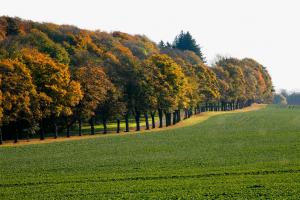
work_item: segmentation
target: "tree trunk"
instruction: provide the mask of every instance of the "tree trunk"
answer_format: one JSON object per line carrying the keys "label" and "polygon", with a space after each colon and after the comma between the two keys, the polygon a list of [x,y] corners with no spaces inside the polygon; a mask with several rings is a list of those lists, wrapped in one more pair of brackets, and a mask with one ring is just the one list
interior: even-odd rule
{"label": "tree trunk", "polygon": [[20,130],[16,130],[14,134],[14,143],[17,143],[18,141],[18,131]]}
{"label": "tree trunk", "polygon": [[144,114],[146,126],[146,130],[149,130],[150,129],[149,125],[149,121],[147,112],[145,113]]}
{"label": "tree trunk", "polygon": [[80,117],[78,120],[78,126],[79,136],[82,136],[82,121]]}
{"label": "tree trunk", "polygon": [[66,130],[67,133],[66,134],[69,139],[70,135],[70,126],[67,122],[67,132]]}
{"label": "tree trunk", "polygon": [[95,134],[94,121],[94,117],[91,117],[89,121],[91,129],[91,135],[94,135]]}
{"label": "tree trunk", "polygon": [[43,120],[41,120],[40,124],[41,128],[40,133],[40,140],[44,140],[45,138],[45,129]]}
{"label": "tree trunk", "polygon": [[165,116],[165,124],[167,128],[169,125],[169,121],[168,123],[169,119],[169,116],[167,112],[164,112]]}
{"label": "tree trunk", "polygon": [[69,123],[68,118],[68,117],[65,118],[66,126],[66,136],[69,137],[70,137],[70,131],[71,123]]}
{"label": "tree trunk", "polygon": [[2,132],[1,126],[0,128],[0,145],[4,144],[3,143]]}
{"label": "tree trunk", "polygon": [[160,124],[159,122],[159,128],[162,128],[163,126],[163,113],[161,109],[158,109],[159,119]]}
{"label": "tree trunk", "polygon": [[58,135],[58,127],[56,122],[54,119],[53,123],[54,127],[54,138],[57,139]]}
{"label": "tree trunk", "polygon": [[166,125],[167,127],[171,125],[172,117],[170,112],[165,112],[165,113],[166,118],[165,116]]}
{"label": "tree trunk", "polygon": [[180,110],[181,109],[177,110],[176,111],[177,119],[176,117],[178,123],[179,122],[181,121],[181,115]]}
{"label": "tree trunk", "polygon": [[152,125],[152,129],[156,128],[155,127],[155,112],[151,112]]}
{"label": "tree trunk", "polygon": [[126,127],[125,132],[129,132],[129,116],[126,112],[125,119],[125,125]]}
{"label": "tree trunk", "polygon": [[138,112],[137,111],[135,116],[136,126],[136,131],[140,131],[140,113]]}
{"label": "tree trunk", "polygon": [[102,122],[103,120],[103,126],[104,128],[103,133],[106,134],[107,132],[107,120],[103,118]]}
{"label": "tree trunk", "polygon": [[[53,131],[54,135],[54,139],[57,139],[58,135],[58,128],[56,120],[54,115],[52,115],[51,118],[53,124],[54,132]],[[68,124],[67,117],[66,119],[66,120]]]}
{"label": "tree trunk", "polygon": [[177,114],[176,109],[173,113],[173,124],[174,126],[177,122]]}
{"label": "tree trunk", "polygon": [[120,119],[117,119],[117,133],[120,133]]}

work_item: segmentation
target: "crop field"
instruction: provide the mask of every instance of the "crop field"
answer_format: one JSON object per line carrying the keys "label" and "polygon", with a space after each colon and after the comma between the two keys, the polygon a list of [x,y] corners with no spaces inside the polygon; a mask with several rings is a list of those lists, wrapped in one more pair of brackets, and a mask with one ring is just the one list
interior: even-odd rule
{"label": "crop field", "polygon": [[38,144],[10,147],[0,147],[0,199],[145,199],[272,199],[300,199],[300,107],[289,108],[270,105],[265,108],[257,111],[218,115],[200,123],[162,131],[133,134],[110,135],[94,138],[43,144]]}

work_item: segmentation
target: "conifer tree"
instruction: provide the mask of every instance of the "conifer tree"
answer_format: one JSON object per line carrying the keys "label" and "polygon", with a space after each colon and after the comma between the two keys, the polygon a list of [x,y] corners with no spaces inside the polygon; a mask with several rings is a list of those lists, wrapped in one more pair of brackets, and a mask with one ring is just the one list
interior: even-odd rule
{"label": "conifer tree", "polygon": [[173,43],[174,48],[176,48],[182,50],[189,50],[194,52],[200,57],[203,62],[205,62],[205,59],[201,50],[201,48],[196,42],[196,41],[189,32],[184,33],[186,32],[181,31],[181,32],[177,37],[176,35],[175,39]]}

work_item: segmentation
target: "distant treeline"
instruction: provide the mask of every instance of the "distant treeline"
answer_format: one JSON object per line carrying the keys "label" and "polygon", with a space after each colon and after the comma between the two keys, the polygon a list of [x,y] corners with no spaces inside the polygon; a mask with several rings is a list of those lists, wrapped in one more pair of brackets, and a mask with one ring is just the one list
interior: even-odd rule
{"label": "distant treeline", "polygon": [[276,104],[287,105],[285,104],[292,105],[300,105],[300,93],[298,92],[289,93],[285,90],[282,90],[280,93],[276,94],[275,93],[274,99],[274,103]]}
{"label": "distant treeline", "polygon": [[[212,67],[207,66],[200,47],[188,32],[182,32],[177,36],[172,44],[163,42],[156,44],[143,35],[132,35],[120,32],[89,31],[68,25],[59,25],[48,23],[38,23],[4,16],[0,18],[0,81],[1,86],[0,95],[0,144],[3,139],[16,139],[25,134],[39,134],[42,140],[45,136],[45,132],[51,132],[55,138],[59,132],[65,131],[67,136],[70,136],[70,128],[74,123],[78,123],[78,134],[81,135],[82,122],[89,123],[91,127],[91,134],[94,134],[94,123],[103,123],[105,133],[107,121],[116,121],[118,125],[117,133],[120,131],[120,120],[125,120],[126,126],[125,131],[129,131],[128,118],[134,118],[136,122],[136,129],[140,130],[140,118],[144,117],[146,121],[146,128],[149,129],[148,114],[154,120],[154,116],[158,113],[161,128],[163,115],[167,126],[180,121],[180,111],[184,111],[187,117],[194,113],[209,110],[230,110],[250,105],[255,102],[262,103],[272,102],[273,96],[271,78],[265,67],[254,60],[249,58],[241,59],[220,57]],[[152,128],[156,127],[153,122]]]}

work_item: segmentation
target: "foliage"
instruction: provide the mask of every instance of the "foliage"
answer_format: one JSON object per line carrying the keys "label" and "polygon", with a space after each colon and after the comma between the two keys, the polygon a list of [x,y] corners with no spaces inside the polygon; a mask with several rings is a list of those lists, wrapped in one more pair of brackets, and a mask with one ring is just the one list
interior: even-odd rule
{"label": "foliage", "polygon": [[173,44],[174,48],[176,48],[184,51],[185,50],[193,51],[202,61],[203,62],[205,62],[205,59],[203,55],[200,47],[196,42],[196,41],[189,32],[184,33],[186,32],[181,31],[181,33],[177,36],[175,38]]}
{"label": "foliage", "polygon": [[[70,25],[58,25],[50,23],[40,23],[9,17],[0,17],[0,62],[6,62],[5,66],[15,66],[11,73],[17,75],[10,78],[3,78],[4,70],[1,74],[2,112],[15,112],[4,107],[14,103],[15,99],[9,99],[6,94],[11,93],[26,99],[16,99],[24,102],[19,104],[15,102],[19,106],[20,112],[16,111],[12,116],[21,116],[26,113],[26,117],[11,117],[7,126],[19,127],[11,121],[19,122],[24,120],[32,124],[38,121],[46,123],[46,129],[53,131],[53,126],[47,121],[52,120],[56,133],[59,127],[62,132],[66,123],[61,120],[66,118],[86,122],[92,117],[96,119],[113,120],[134,116],[138,124],[141,113],[146,117],[149,112],[152,116],[159,110],[161,122],[163,111],[169,118],[181,109],[198,112],[202,104],[214,104],[215,108],[220,102],[224,104],[230,103],[237,108],[256,102],[263,103],[272,102],[273,94],[272,80],[265,67],[252,59],[221,58],[212,68],[204,63],[204,57],[199,46],[189,32],[181,32],[175,39],[173,44],[161,42],[158,46],[144,35],[132,35],[118,31],[110,33],[99,31],[84,30]],[[12,87],[3,89],[3,85],[20,84],[25,89],[16,90]],[[5,130],[3,136],[11,136],[11,131]],[[10,82],[16,79],[20,79],[18,83]],[[69,130],[71,123],[67,123],[67,130]],[[41,123],[36,129],[41,129]],[[24,72],[24,79],[20,78]],[[32,127],[37,125],[27,125]]]}
{"label": "foliage", "polygon": [[44,54],[40,53],[34,49],[22,49],[22,55],[21,60],[28,68],[32,77],[33,82],[36,86],[36,89],[40,97],[41,105],[42,112],[45,117],[52,115],[58,116],[63,115],[68,115],[72,114],[72,107],[78,104],[78,103],[82,97],[82,93],[80,89],[80,85],[77,81],[72,80],[68,66],[63,64],[58,63],[53,60],[48,56]]}
{"label": "foliage", "polygon": [[184,74],[180,66],[175,63],[169,56],[165,55],[157,55],[159,54],[151,56],[148,60],[145,61],[146,72],[147,70],[148,72],[147,76],[148,80],[147,80],[149,84],[153,84],[154,90],[156,94],[154,95],[156,98],[158,108],[163,110],[174,109],[178,108],[180,96],[181,97],[185,95],[186,78],[185,80]]}
{"label": "foliage", "polygon": [[8,124],[12,122],[23,121],[27,121],[27,123],[33,123],[33,118],[37,118],[42,114],[37,111],[38,106],[36,105],[38,98],[39,98],[29,70],[25,65],[20,62],[16,60],[3,60],[0,62],[1,82],[1,115],[3,111],[3,120],[4,124]]}
{"label": "foliage", "polygon": [[76,117],[82,118],[87,117],[91,117],[95,115],[95,111],[97,107],[105,102],[107,98],[107,93],[113,86],[108,78],[102,68],[98,67],[82,67],[75,70],[74,75],[74,79],[80,83],[82,92],[84,94],[78,105],[74,108]]}

